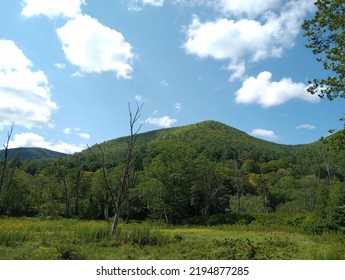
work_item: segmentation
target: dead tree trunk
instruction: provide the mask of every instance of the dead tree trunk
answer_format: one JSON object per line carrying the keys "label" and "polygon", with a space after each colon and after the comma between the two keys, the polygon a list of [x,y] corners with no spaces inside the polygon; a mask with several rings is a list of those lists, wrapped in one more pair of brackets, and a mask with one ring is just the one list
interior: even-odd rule
{"label": "dead tree trunk", "polygon": [[[141,124],[138,129],[135,129],[135,126],[139,119],[142,106],[137,104],[137,108],[133,116],[129,103],[128,107],[130,119],[129,123],[130,127],[130,136],[128,141],[127,150],[126,156],[123,169],[119,179],[118,189],[116,195],[110,185],[106,171],[105,164],[105,154],[104,150],[101,146],[97,144],[98,149],[101,155],[101,159],[94,153],[90,147],[88,147],[90,152],[98,163],[101,165],[101,169],[105,187],[105,192],[106,200],[109,195],[112,202],[114,210],[114,216],[113,220],[111,233],[114,234],[118,225],[121,213],[130,185],[130,174],[133,169],[134,161],[133,157],[133,153],[137,138],[137,134],[141,128]],[[109,208],[105,205],[105,212]]]}
{"label": "dead tree trunk", "polygon": [[[7,140],[6,144],[3,145],[4,149],[4,160],[2,169],[1,173],[0,182],[0,195],[2,191],[5,183],[6,171],[8,162],[9,144],[13,132],[14,126],[14,122],[11,126],[10,131],[9,131],[7,136]],[[13,176],[13,173],[12,174]]]}
{"label": "dead tree trunk", "polygon": [[130,118],[129,122],[130,130],[130,136],[127,147],[127,152],[123,169],[119,181],[119,187],[117,196],[117,200],[115,201],[114,214],[114,219],[112,229],[112,234],[114,234],[117,227],[120,215],[121,210],[125,201],[125,197],[128,193],[130,186],[130,174],[133,169],[134,164],[133,153],[137,138],[138,132],[140,131],[142,124],[135,130],[135,126],[140,117],[140,113],[143,105],[139,106],[137,103],[137,108],[133,116],[129,103],[128,105],[129,114]]}

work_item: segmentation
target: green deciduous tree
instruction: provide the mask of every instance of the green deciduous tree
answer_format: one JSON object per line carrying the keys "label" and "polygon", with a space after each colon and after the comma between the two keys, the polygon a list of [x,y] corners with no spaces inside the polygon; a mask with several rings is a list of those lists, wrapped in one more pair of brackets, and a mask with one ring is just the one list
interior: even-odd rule
{"label": "green deciduous tree", "polygon": [[230,168],[222,164],[213,162],[209,160],[204,156],[200,156],[195,162],[195,174],[199,174],[194,178],[191,189],[191,205],[195,207],[201,215],[205,216],[206,215],[212,214],[215,212],[223,212],[228,205],[228,196],[226,199],[226,194],[230,195],[229,194],[227,183],[230,180],[231,170]]}
{"label": "green deciduous tree", "polygon": [[320,79],[315,79],[309,83],[312,85],[307,90],[313,94],[317,93],[321,97],[325,96],[331,100],[339,96],[341,97],[345,97],[345,22],[344,18],[345,12],[345,4],[343,0],[318,0],[315,4],[317,9],[313,18],[304,21],[302,27],[305,31],[304,35],[308,38],[308,44],[305,46],[312,49],[314,54],[317,55],[317,61],[323,63],[324,70],[331,71],[328,77]]}
{"label": "green deciduous tree", "polygon": [[175,224],[188,215],[188,208],[190,205],[190,188],[194,174],[193,169],[193,161],[195,157],[195,150],[187,146],[169,140],[165,140],[154,143],[151,153],[154,157],[147,165],[145,169],[145,175],[149,179],[145,184],[141,185],[142,194],[147,202],[148,209],[165,219],[168,224]]}
{"label": "green deciduous tree", "polygon": [[[302,27],[305,31],[304,35],[308,38],[308,44],[305,46],[312,49],[314,54],[317,55],[317,61],[321,62],[325,70],[329,72],[328,77],[314,79],[313,81],[309,81],[310,85],[308,91],[313,94],[318,94],[321,98],[326,97],[330,100],[340,97],[345,98],[345,22],[344,18],[345,12],[345,4],[344,0],[318,0],[315,4],[317,9],[313,18],[304,21]],[[332,149],[337,150],[345,149],[345,131],[343,130],[337,133],[333,130],[329,131],[335,134],[322,140]]]}

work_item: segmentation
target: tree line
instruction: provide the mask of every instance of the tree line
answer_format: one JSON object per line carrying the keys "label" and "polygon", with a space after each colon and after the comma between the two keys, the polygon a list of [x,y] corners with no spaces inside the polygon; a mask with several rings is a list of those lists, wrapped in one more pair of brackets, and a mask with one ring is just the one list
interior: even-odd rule
{"label": "tree line", "polygon": [[[214,130],[209,128],[212,124],[205,123],[201,134],[209,139],[207,145],[194,145],[189,137],[184,139],[179,136],[160,138],[140,143],[134,147],[133,142],[137,136],[136,132],[124,141],[128,146],[124,149],[115,150],[105,145],[96,145],[81,153],[58,159],[32,160],[21,161],[19,157],[8,162],[2,161],[0,167],[2,186],[0,196],[0,214],[11,216],[41,216],[88,219],[101,219],[109,221],[114,216],[113,224],[115,228],[120,217],[125,222],[131,219],[140,220],[160,220],[170,224],[190,223],[207,223],[215,217],[221,217],[220,222],[236,221],[244,217],[250,222],[253,216],[259,213],[270,213],[274,212],[294,215],[298,214],[305,215],[306,221],[315,233],[325,230],[342,230],[345,225],[345,171],[344,152],[336,153],[327,149],[326,145],[319,143],[278,151],[270,157],[258,144],[257,149],[235,151],[232,147],[218,154],[218,142],[212,143]],[[242,137],[240,146],[244,147],[247,140]]]}

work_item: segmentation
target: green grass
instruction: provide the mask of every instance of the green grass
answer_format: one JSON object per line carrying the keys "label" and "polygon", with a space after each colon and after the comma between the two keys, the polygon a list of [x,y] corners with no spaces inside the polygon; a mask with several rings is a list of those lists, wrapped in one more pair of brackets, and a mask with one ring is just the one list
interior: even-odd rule
{"label": "green grass", "polygon": [[1,218],[0,223],[0,259],[20,259],[24,260],[39,259],[45,260],[52,259],[126,259],[130,260],[145,259],[173,259],[177,260],[208,259],[292,259],[296,260],[309,259],[345,259],[345,237],[330,233],[321,235],[309,235],[301,233],[294,227],[277,228],[255,224],[245,225],[202,227],[169,227],[157,224],[141,223],[120,224],[115,236],[110,236],[110,225],[100,221],[59,220],[44,220],[33,218]]}

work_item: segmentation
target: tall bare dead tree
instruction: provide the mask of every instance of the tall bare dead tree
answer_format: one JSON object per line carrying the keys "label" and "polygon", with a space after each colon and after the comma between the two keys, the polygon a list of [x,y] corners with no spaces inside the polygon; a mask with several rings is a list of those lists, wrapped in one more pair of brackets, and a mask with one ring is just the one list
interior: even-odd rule
{"label": "tall bare dead tree", "polygon": [[[14,127],[14,123],[12,123],[11,127],[7,135],[7,139],[6,144],[3,145],[4,149],[4,159],[1,173],[0,182],[0,194],[2,191],[5,183],[6,171],[8,163],[9,145],[10,139],[11,139]],[[13,171],[11,174],[11,178],[13,175]]]}
{"label": "tall bare dead tree", "polygon": [[143,104],[139,105],[137,102],[137,108],[133,115],[130,104],[128,104],[130,133],[129,139],[127,145],[127,151],[125,159],[123,168],[119,179],[117,192],[111,187],[106,170],[105,163],[105,150],[97,143],[97,147],[100,153],[101,157],[95,154],[90,147],[88,147],[90,152],[95,159],[100,165],[104,183],[106,199],[109,195],[112,203],[114,211],[114,215],[111,232],[114,234],[118,225],[120,215],[125,204],[125,201],[128,190],[133,183],[133,180],[131,180],[131,173],[134,168],[134,162],[133,153],[135,146],[138,134],[141,128],[141,124],[136,128],[137,123],[140,118]]}
{"label": "tall bare dead tree", "polygon": [[131,185],[130,174],[134,167],[134,162],[133,153],[137,138],[139,132],[143,124],[140,124],[137,129],[135,127],[137,123],[140,118],[143,104],[139,105],[137,102],[137,107],[134,116],[131,110],[130,103],[128,105],[129,116],[130,136],[127,147],[127,152],[124,166],[122,170],[122,173],[119,179],[119,185],[117,197],[114,207],[114,218],[112,228],[112,233],[113,235],[118,224],[119,219],[120,215],[124,202],[124,197],[128,192],[128,190]]}

